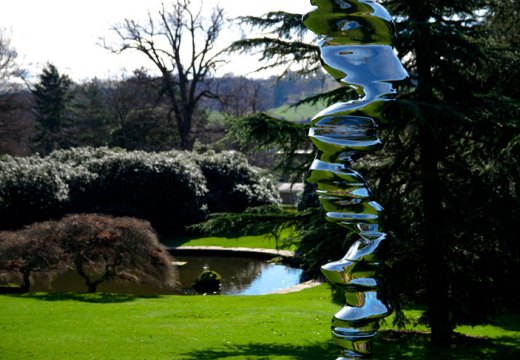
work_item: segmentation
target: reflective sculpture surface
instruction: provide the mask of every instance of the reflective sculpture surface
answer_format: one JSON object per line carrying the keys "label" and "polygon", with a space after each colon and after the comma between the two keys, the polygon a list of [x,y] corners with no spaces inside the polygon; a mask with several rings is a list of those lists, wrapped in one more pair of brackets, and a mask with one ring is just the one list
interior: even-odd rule
{"label": "reflective sculpture surface", "polygon": [[316,9],[304,16],[304,25],[320,36],[319,46],[324,69],[342,84],[354,88],[359,95],[359,99],[343,103],[337,103],[323,110],[313,118],[309,135],[318,151],[318,155],[311,167],[308,181],[317,184],[317,191],[328,220],[343,226],[359,234],[359,238],[341,260],[324,265],[321,270],[330,282],[344,291],[347,304],[332,318],[332,334],[335,341],[342,349],[342,355],[337,359],[356,359],[368,357],[371,352],[371,340],[377,333],[380,319],[389,315],[392,310],[379,298],[377,273],[379,268],[378,250],[386,237],[379,223],[383,209],[374,199],[364,177],[350,168],[352,162],[367,153],[381,148],[382,144],[376,132],[385,104],[396,96],[395,83],[406,79],[408,75],[392,48],[394,29],[391,17],[381,4],[368,0],[310,0]]}

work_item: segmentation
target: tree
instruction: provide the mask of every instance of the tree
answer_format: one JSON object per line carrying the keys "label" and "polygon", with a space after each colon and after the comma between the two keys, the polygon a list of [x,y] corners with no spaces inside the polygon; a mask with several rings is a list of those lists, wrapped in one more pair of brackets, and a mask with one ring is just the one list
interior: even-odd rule
{"label": "tree", "polygon": [[[380,134],[385,144],[384,152],[363,159],[356,164],[366,176],[386,210],[385,228],[392,234],[384,283],[388,284],[387,292],[396,298],[405,295],[409,300],[428,304],[427,318],[432,330],[432,342],[437,345],[447,344],[455,323],[483,314],[483,303],[494,304],[502,298],[495,294],[508,291],[512,274],[518,274],[518,246],[507,224],[518,221],[518,171],[513,169],[517,162],[520,107],[516,87],[511,85],[518,82],[518,68],[513,65],[520,59],[513,36],[501,34],[503,26],[496,26],[498,13],[502,24],[516,25],[512,1],[507,0],[494,2],[491,7],[484,1],[437,1],[425,3],[402,0],[384,2],[395,16],[398,33],[397,49],[412,76],[412,83],[402,86],[400,99],[387,108],[388,122],[381,124]],[[293,46],[289,43],[280,48],[281,41],[264,38],[235,43],[245,49],[264,46],[264,55],[276,63],[280,54],[285,56]],[[286,22],[281,15],[278,22],[269,14],[262,19],[256,18],[245,19],[251,23],[281,30]],[[313,97],[310,101],[321,99],[334,102],[349,100],[349,92],[339,89]],[[328,257],[325,246],[317,241],[312,249],[304,249],[307,255]],[[242,134],[259,135],[256,116],[252,126],[242,128]],[[295,14],[287,14],[286,19],[294,18]],[[497,264],[496,258],[505,259]]]}
{"label": "tree", "polygon": [[96,292],[99,284],[118,278],[123,280],[144,282],[151,281],[160,282],[165,285],[172,284],[173,280],[173,267],[168,253],[165,247],[159,243],[157,235],[148,222],[139,219],[122,217],[116,218],[92,214],[72,215],[64,218],[56,224],[58,233],[61,239],[61,244],[72,265],[84,280],[89,292]]}
{"label": "tree", "polygon": [[23,155],[28,155],[30,152],[31,139],[34,132],[34,120],[32,114],[32,107],[30,94],[24,91],[13,91],[15,90],[0,94],[0,154]]}
{"label": "tree", "polygon": [[114,122],[113,113],[109,107],[109,103],[104,90],[105,86],[103,82],[97,79],[92,79],[91,81],[78,85],[74,93],[74,97],[71,102],[71,126],[66,131],[70,142],[72,146],[91,146],[96,147],[110,145]]}
{"label": "tree", "polygon": [[112,28],[120,42],[119,46],[105,44],[105,48],[115,53],[121,53],[127,51],[137,51],[146,56],[160,73],[162,82],[161,87],[161,94],[167,98],[169,103],[168,119],[170,123],[175,122],[180,139],[180,145],[182,149],[190,150],[193,146],[194,117],[197,112],[197,107],[202,98],[216,96],[206,89],[201,89],[201,83],[222,63],[221,52],[216,52],[214,48],[224,22],[223,9],[215,7],[209,19],[204,19],[201,13],[202,5],[196,10],[191,0],[180,0],[171,4],[171,9],[162,8],[158,13],[158,17],[154,18],[149,13],[147,24],[141,24],[134,20],[126,19],[123,24],[117,25]]}
{"label": "tree", "polygon": [[16,63],[17,53],[15,49],[11,45],[10,39],[6,31],[2,28],[0,28],[0,92],[5,92],[9,85],[8,80],[15,76],[22,74],[20,70]]}
{"label": "tree", "polygon": [[257,17],[253,16],[241,17],[237,19],[241,25],[246,25],[264,31],[263,35],[259,37],[235,41],[227,50],[232,53],[249,53],[260,50],[262,55],[260,59],[265,64],[257,70],[271,69],[281,67],[283,68],[280,78],[288,74],[296,66],[298,74],[303,75],[315,73],[320,70],[319,53],[318,47],[305,41],[304,37],[308,32],[301,20],[303,15],[283,12],[270,12],[262,17]]}
{"label": "tree", "polygon": [[54,275],[66,267],[65,256],[57,237],[52,223],[38,223],[16,232],[0,232],[0,272],[7,272],[9,276],[16,272],[21,273],[21,279],[20,292],[28,292],[31,285],[31,275],[37,272],[50,276]]}
{"label": "tree", "polygon": [[270,101],[272,101],[272,95],[267,90],[265,81],[259,80],[253,80],[242,76],[236,77],[231,75],[227,75],[216,80],[216,85],[217,89],[214,92],[219,94],[216,108],[225,114],[232,117],[239,117],[267,109]]}
{"label": "tree", "polygon": [[156,282],[166,286],[174,285],[174,270],[167,249],[159,243],[157,235],[148,222],[139,219],[122,217],[118,218],[93,214],[69,215],[58,221],[46,221],[30,225],[16,232],[0,232],[0,272],[20,272],[22,276],[21,292],[29,291],[31,274],[37,271],[48,276],[55,275],[69,268],[74,268],[84,280],[89,292],[96,292],[98,284],[118,278],[127,281],[142,282]]}
{"label": "tree", "polygon": [[70,89],[72,82],[68,76],[60,74],[55,66],[49,63],[44,68],[39,77],[39,82],[30,90],[34,97],[35,105],[34,109],[36,122],[38,128],[34,146],[36,150],[44,154],[48,154],[53,150],[67,146],[67,139],[64,135],[63,131],[66,126],[69,119],[67,112],[71,102],[72,96]]}
{"label": "tree", "polygon": [[11,46],[10,39],[7,33],[4,29],[0,28],[0,154],[5,153],[23,155],[28,154],[28,144],[30,135],[33,130],[31,114],[30,115],[28,97],[26,93],[20,90],[18,85],[14,83],[14,79],[22,75],[22,71],[16,62],[17,56],[16,50]]}
{"label": "tree", "polygon": [[[472,279],[467,270],[482,262],[474,258],[491,250],[486,243],[493,243],[500,252],[508,252],[508,236],[501,227],[501,219],[489,214],[481,216],[491,201],[511,208],[512,203],[506,205],[502,196],[493,192],[493,185],[483,180],[492,174],[485,168],[495,153],[504,150],[513,133],[518,133],[518,124],[511,123],[510,119],[518,115],[518,100],[508,99],[508,94],[498,94],[489,82],[489,75],[477,70],[497,68],[492,64],[504,56],[495,52],[493,56],[482,23],[493,21],[490,17],[479,18],[478,12],[489,13],[486,1],[440,1],[423,4],[397,0],[386,2],[390,11],[395,15],[400,36],[397,43],[398,51],[407,58],[406,62],[416,86],[396,104],[399,123],[394,125],[388,136],[390,140],[388,150],[394,151],[393,171],[386,174],[380,188],[382,195],[387,187],[406,186],[409,200],[416,199],[415,209],[421,216],[406,219],[418,225],[413,236],[417,237],[415,254],[424,260],[423,277],[426,301],[428,305],[428,320],[432,329],[432,343],[440,345],[447,344],[456,321],[464,310],[462,304],[469,302],[468,294],[476,293],[476,279]],[[389,217],[396,227],[400,222],[395,208]],[[496,230],[491,232],[482,227],[483,221]],[[460,249],[473,249],[473,253],[464,256]],[[510,132],[506,135],[496,129],[506,127]],[[401,201],[394,198],[394,205],[406,206]],[[513,212],[505,216],[512,221],[516,217]],[[421,191],[416,193],[412,190],[414,186]],[[461,222],[453,222],[453,218],[460,218]],[[413,175],[406,178],[405,171]]]}

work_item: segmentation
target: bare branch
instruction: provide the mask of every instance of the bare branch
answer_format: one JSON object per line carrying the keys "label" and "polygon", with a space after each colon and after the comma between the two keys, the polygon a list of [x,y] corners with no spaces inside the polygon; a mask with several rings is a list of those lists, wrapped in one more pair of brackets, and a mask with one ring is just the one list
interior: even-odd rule
{"label": "bare branch", "polygon": [[209,19],[205,19],[202,14],[202,4],[196,7],[191,0],[181,0],[173,3],[169,8],[163,5],[155,18],[149,13],[147,20],[143,25],[132,19],[125,19],[123,23],[112,27],[113,33],[118,40],[119,44],[109,44],[104,38],[101,45],[112,52],[117,54],[128,51],[136,51],[142,53],[160,72],[163,81],[163,93],[169,97],[171,109],[169,113],[175,122],[181,138],[181,147],[190,149],[193,142],[190,138],[193,117],[198,103],[201,98],[215,96],[206,89],[199,89],[201,83],[224,62],[222,51],[215,51],[215,45],[216,41],[221,32],[224,21],[223,9],[215,7]]}

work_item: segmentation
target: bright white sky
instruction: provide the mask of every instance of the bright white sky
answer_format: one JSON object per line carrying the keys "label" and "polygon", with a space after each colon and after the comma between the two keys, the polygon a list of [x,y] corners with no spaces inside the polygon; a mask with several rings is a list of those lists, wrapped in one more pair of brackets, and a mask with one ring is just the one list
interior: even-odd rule
{"label": "bright white sky", "polygon": [[[145,18],[149,9],[152,15],[156,14],[163,2],[167,5],[170,0],[0,0],[0,28],[6,29],[10,35],[12,45],[19,53],[19,63],[34,77],[48,61],[55,64],[60,72],[67,74],[77,81],[87,80],[96,77],[100,78],[117,77],[125,72],[130,73],[134,68],[148,67],[148,60],[141,54],[128,54],[113,55],[99,45],[99,38],[110,35],[110,26],[116,24],[127,18],[136,20]],[[227,17],[234,17],[244,15],[261,15],[270,11],[281,10],[298,13],[305,13],[311,9],[310,0],[204,0],[205,8],[210,9],[219,2]],[[220,75],[229,72],[241,74],[253,71],[259,64],[245,56],[236,56],[231,63],[221,70]],[[241,33],[240,29],[236,28],[225,31],[222,35],[222,46],[228,45],[232,41],[239,38]]]}

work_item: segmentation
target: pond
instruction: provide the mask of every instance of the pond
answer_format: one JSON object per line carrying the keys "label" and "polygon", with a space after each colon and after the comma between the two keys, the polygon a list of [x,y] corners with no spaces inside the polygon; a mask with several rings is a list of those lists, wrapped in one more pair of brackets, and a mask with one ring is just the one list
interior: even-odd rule
{"label": "pond", "polygon": [[179,267],[179,280],[183,288],[189,288],[198,277],[204,269],[214,270],[222,276],[222,286],[221,293],[227,295],[257,295],[266,294],[291,287],[300,283],[302,273],[301,269],[293,268],[286,265],[270,263],[262,260],[241,257],[203,256],[175,256],[175,259],[180,262],[188,262],[184,265]]}
{"label": "pond", "polygon": [[[247,257],[220,256],[176,255],[174,259],[176,263],[184,265],[178,267],[178,278],[180,289],[173,289],[165,286],[142,284],[120,281],[113,281],[100,284],[97,290],[101,292],[106,292],[144,295],[167,294],[195,294],[191,286],[204,269],[216,271],[222,276],[222,295],[257,295],[266,294],[292,287],[301,282],[302,270],[285,265],[270,263],[266,261]],[[64,291],[73,292],[86,292],[86,287],[83,281],[76,272],[71,270],[53,279],[47,279],[36,277],[30,291],[37,291],[60,292]]]}

